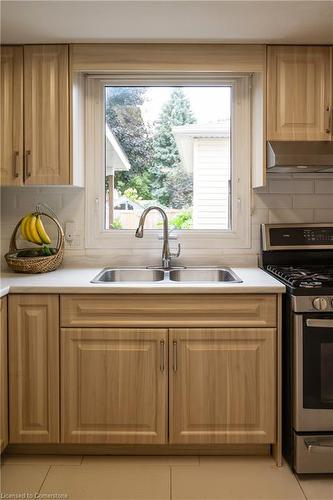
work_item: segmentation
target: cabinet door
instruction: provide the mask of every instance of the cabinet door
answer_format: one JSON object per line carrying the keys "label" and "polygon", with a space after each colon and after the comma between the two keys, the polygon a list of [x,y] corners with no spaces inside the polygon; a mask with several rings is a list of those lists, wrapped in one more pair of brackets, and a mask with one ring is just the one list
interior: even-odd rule
{"label": "cabinet door", "polygon": [[59,442],[59,297],[55,295],[10,295],[9,300],[9,394],[10,426],[10,443],[54,443]]}
{"label": "cabinet door", "polygon": [[24,94],[25,128],[25,184],[69,184],[69,82],[68,45],[33,45],[24,47]]}
{"label": "cabinet door", "polygon": [[7,298],[2,298],[0,301],[0,391],[1,389],[0,398],[0,453],[5,448],[8,442],[8,389],[7,366]]}
{"label": "cabinet door", "polygon": [[213,443],[252,444],[273,443],[275,439],[276,378],[275,371],[275,329],[175,329],[170,331],[170,443],[208,444]]}
{"label": "cabinet door", "polygon": [[330,47],[284,46],[268,46],[267,71],[267,140],[331,140],[330,112],[332,103],[331,98],[331,78]]}
{"label": "cabinet door", "polygon": [[61,329],[61,371],[62,443],[162,443],[166,443],[167,373],[167,330],[159,329]]}
{"label": "cabinet door", "polygon": [[18,185],[22,183],[23,179],[23,47],[15,46],[17,47],[6,46],[1,48],[1,88],[0,97],[1,105],[0,118],[1,136],[0,159],[0,167],[1,185]]}

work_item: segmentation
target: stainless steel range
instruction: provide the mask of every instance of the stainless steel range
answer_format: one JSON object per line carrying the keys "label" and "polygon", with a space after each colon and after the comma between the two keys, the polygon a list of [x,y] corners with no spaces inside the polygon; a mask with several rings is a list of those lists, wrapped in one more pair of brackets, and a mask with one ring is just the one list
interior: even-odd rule
{"label": "stainless steel range", "polygon": [[283,307],[283,440],[284,456],[298,473],[333,473],[333,224],[274,225],[263,225],[261,229],[261,248],[260,263],[261,267],[284,283],[287,289]]}

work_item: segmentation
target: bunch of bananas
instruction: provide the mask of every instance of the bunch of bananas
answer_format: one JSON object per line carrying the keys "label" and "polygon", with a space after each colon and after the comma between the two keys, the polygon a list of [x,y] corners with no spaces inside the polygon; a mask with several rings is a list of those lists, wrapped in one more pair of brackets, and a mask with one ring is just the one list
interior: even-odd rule
{"label": "bunch of bananas", "polygon": [[46,244],[50,244],[51,240],[46,231],[42,222],[41,217],[38,213],[30,213],[24,217],[20,225],[20,230],[22,239],[40,245]]}

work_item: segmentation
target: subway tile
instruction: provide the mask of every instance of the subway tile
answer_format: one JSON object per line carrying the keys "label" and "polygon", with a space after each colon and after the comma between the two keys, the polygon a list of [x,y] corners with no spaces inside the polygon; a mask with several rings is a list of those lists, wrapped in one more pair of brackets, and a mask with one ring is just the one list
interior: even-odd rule
{"label": "subway tile", "polygon": [[331,208],[327,209],[318,209],[314,210],[314,222],[322,222],[333,223],[333,209]]}
{"label": "subway tile", "polygon": [[261,195],[257,195],[255,199],[255,206],[258,208],[292,208],[292,196],[287,194],[263,194]]}
{"label": "subway tile", "polygon": [[333,196],[333,179],[318,179],[316,180],[315,181],[315,193],[322,194],[332,194]]}
{"label": "subway tile", "polygon": [[296,208],[333,208],[333,196],[328,194],[320,194],[322,195],[317,194],[299,195],[295,194],[297,195],[293,195],[293,207]]}
{"label": "subway tile", "polygon": [[270,193],[288,193],[292,194],[297,193],[314,193],[314,180],[307,180],[301,179],[297,180],[294,179],[290,180],[269,180],[269,189]]}
{"label": "subway tile", "polygon": [[269,223],[296,223],[300,222],[305,223],[309,223],[313,222],[314,218],[314,213],[313,209],[269,209]]}
{"label": "subway tile", "polygon": [[267,208],[259,208],[255,207],[253,212],[252,215],[252,224],[259,224],[268,223],[268,216],[269,212]]}

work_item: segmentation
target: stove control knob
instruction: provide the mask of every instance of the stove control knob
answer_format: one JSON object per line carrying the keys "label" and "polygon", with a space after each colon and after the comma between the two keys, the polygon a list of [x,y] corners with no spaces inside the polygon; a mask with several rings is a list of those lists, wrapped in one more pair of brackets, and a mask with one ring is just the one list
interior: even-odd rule
{"label": "stove control knob", "polygon": [[327,301],[325,298],[321,297],[318,297],[313,300],[313,306],[316,310],[321,311],[326,310],[328,305]]}

